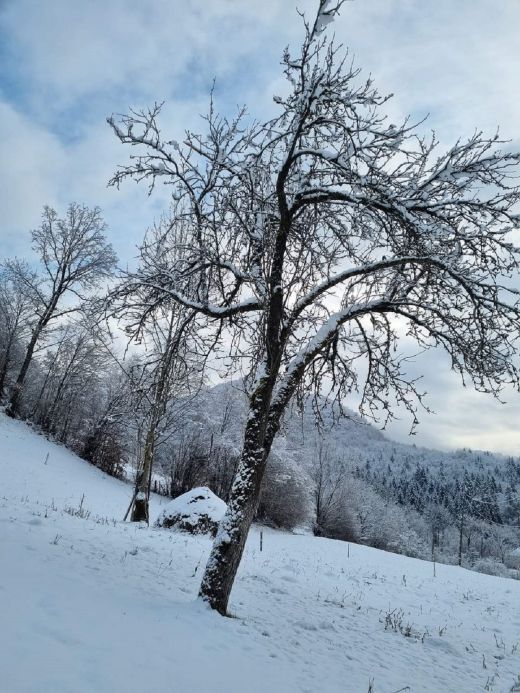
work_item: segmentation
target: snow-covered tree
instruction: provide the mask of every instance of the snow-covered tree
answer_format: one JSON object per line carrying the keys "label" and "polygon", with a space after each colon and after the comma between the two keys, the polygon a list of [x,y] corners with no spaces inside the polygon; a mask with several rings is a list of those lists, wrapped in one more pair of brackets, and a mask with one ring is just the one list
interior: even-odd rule
{"label": "snow-covered tree", "polygon": [[[42,267],[41,275],[19,271],[16,275],[17,281],[23,284],[26,293],[34,303],[36,316],[18,375],[11,393],[6,413],[14,418],[19,414],[20,400],[25,380],[36,346],[50,324],[62,316],[76,311],[88,292],[102,280],[108,277],[113,269],[116,259],[114,252],[104,235],[105,227],[99,208],[91,209],[75,203],[69,205],[65,218],[59,218],[57,212],[48,206],[44,208],[40,227],[32,231],[32,248],[39,257]],[[72,299],[66,304],[67,297]]]}
{"label": "snow-covered tree", "polygon": [[313,485],[314,514],[315,518],[313,530],[316,535],[342,539],[346,537],[345,517],[346,501],[345,492],[346,486],[347,468],[344,462],[337,457],[321,440],[318,445],[312,460],[311,477]]}
{"label": "snow-covered tree", "polygon": [[450,525],[452,519],[448,510],[443,505],[436,503],[429,503],[424,509],[424,517],[431,536],[431,554],[432,560],[435,560],[435,547],[439,545],[442,532]]}
{"label": "snow-covered tree", "polygon": [[102,388],[102,377],[107,376],[109,357],[104,346],[107,337],[99,323],[99,314],[82,311],[53,331],[53,344],[49,345],[44,356],[40,361],[40,378],[35,378],[36,390],[25,408],[30,410],[29,418],[36,422],[45,431],[51,434],[61,442],[67,443],[71,431],[73,438],[81,434],[81,423],[91,410],[90,404],[95,397],[96,392]]}
{"label": "snow-covered tree", "polygon": [[[520,309],[507,279],[519,269],[519,257],[509,232],[520,227],[520,218],[513,210],[520,197],[516,177],[520,155],[500,152],[498,138],[477,133],[442,152],[434,135],[425,138],[409,121],[394,125],[384,118],[385,98],[351,66],[343,50],[323,33],[342,3],[321,0],[313,22],[304,21],[305,34],[301,49],[294,55],[287,50],[282,58],[288,89],[274,99],[279,113],[266,123],[250,122],[244,109],[232,121],[218,115],[211,104],[204,135],[188,131],[180,144],[161,134],[159,106],[109,121],[120,141],[133,147],[131,161],[118,170],[111,181],[115,186],[128,179],[169,184],[173,198],[173,221],[160,242],[173,247],[181,240],[185,250],[173,267],[159,261],[149,265],[139,278],[150,303],[174,300],[205,318],[205,335],[211,335],[214,353],[224,344],[228,368],[248,371],[250,412],[245,428],[243,450],[224,516],[202,582],[200,594],[213,608],[224,614],[258,500],[266,462],[286,407],[295,393],[330,388],[338,399],[359,388],[364,413],[389,417],[396,401],[410,410],[414,424],[421,394],[405,370],[405,359],[396,348],[400,335],[414,339],[422,349],[441,345],[450,355],[453,369],[482,391],[496,394],[505,383],[518,384],[518,373],[512,361],[520,325]],[[196,291],[184,291],[187,281]]]}
{"label": "snow-covered tree", "polygon": [[110,313],[120,321],[132,342],[146,345],[139,376],[139,390],[141,394],[138,405],[142,419],[143,441],[137,472],[135,491],[131,507],[131,522],[149,521],[149,500],[154,460],[157,448],[161,442],[161,429],[171,434],[172,420],[179,414],[171,411],[172,398],[188,394],[190,383],[194,383],[197,371],[190,331],[196,321],[197,313],[173,300],[154,303],[148,302],[148,292],[141,282],[141,276],[148,266],[167,262],[173,265],[179,258],[178,252],[171,258],[162,244],[164,229],[160,223],[151,229],[140,249],[140,264],[135,273],[127,272],[109,297]]}
{"label": "snow-covered tree", "polygon": [[30,334],[34,319],[34,298],[26,289],[26,285],[34,280],[34,275],[25,262],[18,260],[12,260],[7,262],[0,269],[0,399],[3,398],[11,369],[15,368],[19,359],[23,343]]}

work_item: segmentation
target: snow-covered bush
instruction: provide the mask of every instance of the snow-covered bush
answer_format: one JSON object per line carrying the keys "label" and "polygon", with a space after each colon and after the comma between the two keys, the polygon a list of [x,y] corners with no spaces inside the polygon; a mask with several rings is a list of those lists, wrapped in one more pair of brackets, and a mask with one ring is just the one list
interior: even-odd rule
{"label": "snow-covered bush", "polygon": [[513,571],[510,571],[501,561],[491,558],[481,558],[474,562],[470,568],[478,572],[490,575],[504,577],[512,577]]}
{"label": "snow-covered bush", "polygon": [[186,493],[179,496],[166,505],[155,522],[156,527],[174,528],[194,534],[208,534],[215,535],[218,525],[227,508],[226,504],[207,487],[197,487]]}
{"label": "snow-covered bush", "polygon": [[295,474],[293,470],[287,470],[278,458],[269,459],[268,467],[263,482],[257,514],[257,519],[263,522],[282,529],[291,530],[307,521],[309,514],[309,502],[308,494],[303,482]]}
{"label": "snow-covered bush", "polygon": [[96,427],[87,437],[79,453],[81,457],[108,474],[117,478],[124,478],[124,460],[122,447],[118,439],[118,432],[115,426],[105,426]]}
{"label": "snow-covered bush", "polygon": [[412,527],[400,526],[398,536],[395,543],[395,548],[397,552],[414,558],[429,559],[431,556],[426,542],[420,534]]}
{"label": "snow-covered bush", "polygon": [[329,538],[358,543],[360,542],[360,525],[357,517],[348,505],[344,504],[341,508],[338,509],[332,514],[327,515],[319,524],[314,524],[314,535],[321,536]]}
{"label": "snow-covered bush", "polygon": [[520,548],[515,548],[508,553],[505,558],[505,562],[508,568],[520,570]]}

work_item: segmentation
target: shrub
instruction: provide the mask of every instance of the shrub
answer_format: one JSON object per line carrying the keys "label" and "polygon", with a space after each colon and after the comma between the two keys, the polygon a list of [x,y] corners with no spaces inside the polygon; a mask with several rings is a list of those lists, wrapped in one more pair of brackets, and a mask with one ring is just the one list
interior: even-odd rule
{"label": "shrub", "polygon": [[304,484],[294,474],[284,469],[280,459],[274,458],[269,460],[268,466],[264,477],[257,514],[257,520],[281,529],[291,530],[305,522],[308,517],[308,495]]}

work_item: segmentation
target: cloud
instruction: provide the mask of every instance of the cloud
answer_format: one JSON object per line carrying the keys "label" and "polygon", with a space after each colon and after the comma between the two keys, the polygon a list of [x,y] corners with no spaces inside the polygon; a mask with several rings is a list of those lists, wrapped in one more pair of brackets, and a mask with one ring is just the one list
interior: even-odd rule
{"label": "cloud", "polygon": [[135,246],[142,237],[143,231],[160,209],[167,207],[168,201],[167,192],[159,190],[157,197],[149,198],[145,188],[126,187],[119,192],[107,188],[107,182],[115,167],[114,163],[121,154],[119,145],[104,123],[90,129],[85,137],[73,144],[65,145],[58,137],[17,112],[8,104],[0,102],[1,144],[3,165],[0,169],[0,207],[2,211],[2,229],[0,233],[0,256],[27,254],[29,245],[29,230],[39,225],[41,210],[47,204],[62,211],[70,201],[77,201],[91,206],[100,205],[110,228],[111,239],[120,255],[126,260],[133,256]]}
{"label": "cloud", "polygon": [[21,238],[21,230],[34,226],[41,208],[40,200],[50,204],[54,203],[53,179],[61,179],[61,173],[64,163],[63,151],[57,138],[47,131],[35,125],[26,117],[19,113],[8,103],[0,102],[0,148],[2,152],[0,172],[0,208],[2,212],[1,255],[9,255],[23,250],[25,246]]}
{"label": "cloud", "polygon": [[248,55],[256,58],[276,21],[279,3],[266,1],[261,8],[228,0],[202,0],[175,4],[167,0],[155,0],[145,3],[134,0],[92,0],[88,3],[72,3],[65,0],[54,0],[52,4],[29,0],[18,0],[6,4],[0,15],[0,23],[5,35],[9,37],[9,50],[4,51],[4,58],[17,77],[19,94],[30,109],[45,103],[45,113],[38,114],[44,119],[70,108],[80,107],[87,111],[101,101],[105,106],[116,103],[120,98],[138,100],[143,103],[179,95],[182,99],[200,89],[207,92],[213,76],[236,72],[236,68]]}
{"label": "cloud", "polygon": [[439,350],[431,350],[418,356],[409,367],[408,372],[414,377],[421,377],[418,388],[426,393],[424,402],[434,413],[418,410],[419,425],[414,436],[410,438],[410,417],[404,411],[398,412],[400,418],[388,426],[387,434],[392,438],[405,442],[414,442],[420,445],[448,450],[466,447],[484,450],[492,450],[506,454],[517,454],[520,447],[520,431],[517,424],[520,411],[519,394],[511,388],[506,388],[497,399],[489,394],[477,392],[469,385],[463,387],[460,377],[451,370],[449,357]]}

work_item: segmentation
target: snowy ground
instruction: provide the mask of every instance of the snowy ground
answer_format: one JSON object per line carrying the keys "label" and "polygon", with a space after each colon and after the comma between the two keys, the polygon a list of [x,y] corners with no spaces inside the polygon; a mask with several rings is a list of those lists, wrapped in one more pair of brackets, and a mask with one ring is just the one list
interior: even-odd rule
{"label": "snowy ground", "polygon": [[[520,583],[438,564],[436,578],[429,563],[352,545],[329,540],[264,531],[264,552],[259,552],[259,529],[253,530],[230,604],[236,618],[223,619],[195,601],[199,581],[210,546],[210,540],[120,523],[130,498],[131,488],[108,477],[24,427],[0,417],[0,689],[1,693],[294,693],[368,693],[392,693],[396,691],[474,693],[480,690],[503,692],[520,691]],[[83,510],[91,512],[89,518],[75,515],[84,493]],[[154,499],[153,516],[159,512],[160,499]]]}

